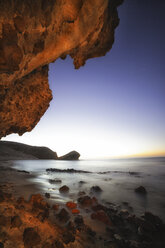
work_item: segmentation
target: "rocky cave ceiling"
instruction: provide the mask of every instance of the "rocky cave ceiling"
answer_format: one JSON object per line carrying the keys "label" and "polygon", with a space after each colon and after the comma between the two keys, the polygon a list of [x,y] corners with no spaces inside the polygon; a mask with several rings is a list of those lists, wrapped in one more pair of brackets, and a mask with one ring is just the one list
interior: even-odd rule
{"label": "rocky cave ceiling", "polygon": [[52,93],[49,88],[48,77],[48,65],[60,57],[63,59],[68,55],[72,57],[74,65],[76,69],[84,65],[87,59],[96,57],[103,56],[111,49],[114,41],[114,32],[119,23],[117,8],[123,1],[121,0],[47,0],[0,0],[0,138],[12,133],[17,133],[21,135],[32,130],[46,111],[52,98]]}

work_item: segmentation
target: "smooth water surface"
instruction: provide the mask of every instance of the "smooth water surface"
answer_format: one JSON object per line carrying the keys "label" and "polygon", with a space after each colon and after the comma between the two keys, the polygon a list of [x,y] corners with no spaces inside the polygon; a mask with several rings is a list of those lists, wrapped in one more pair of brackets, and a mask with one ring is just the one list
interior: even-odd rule
{"label": "smooth water surface", "polygon": [[[134,213],[140,215],[145,211],[149,211],[161,217],[165,220],[165,158],[132,158],[130,159],[93,160],[68,161],[46,160],[24,160],[14,161],[14,167],[21,170],[26,170],[36,175],[36,178],[29,179],[39,185],[42,193],[50,192],[52,201],[64,203],[69,200],[77,200],[79,191],[84,191],[89,194],[91,186],[97,185],[102,188],[103,192],[96,196],[105,203],[109,201],[118,205],[122,205],[122,202],[128,202],[133,208]],[[92,172],[90,173],[69,173],[59,172],[54,173],[46,172],[46,168],[52,168],[65,169],[72,168],[76,170],[82,170]],[[145,187],[148,193],[144,196],[135,193],[134,189],[141,185]],[[70,193],[66,195],[59,194],[59,188],[63,185],[67,185],[70,189]],[[48,179],[61,179],[63,183],[52,184]],[[84,181],[83,185],[80,181]]]}

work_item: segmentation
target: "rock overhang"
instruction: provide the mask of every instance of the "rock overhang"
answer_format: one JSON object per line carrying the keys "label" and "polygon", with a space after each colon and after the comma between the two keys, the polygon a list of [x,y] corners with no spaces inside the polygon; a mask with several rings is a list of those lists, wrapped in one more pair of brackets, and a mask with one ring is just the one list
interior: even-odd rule
{"label": "rock overhang", "polygon": [[49,88],[48,77],[48,65],[59,57],[64,59],[68,55],[72,56],[74,65],[76,69],[84,65],[87,59],[96,57],[103,56],[111,49],[114,41],[114,32],[119,23],[117,8],[123,1],[119,0],[69,0],[65,1],[57,0],[52,0],[48,1],[42,0],[35,1],[27,0],[18,0],[12,2],[8,0],[4,1],[0,1],[0,138],[12,133],[17,133],[20,135],[33,129],[47,109],[52,98],[52,93]]}

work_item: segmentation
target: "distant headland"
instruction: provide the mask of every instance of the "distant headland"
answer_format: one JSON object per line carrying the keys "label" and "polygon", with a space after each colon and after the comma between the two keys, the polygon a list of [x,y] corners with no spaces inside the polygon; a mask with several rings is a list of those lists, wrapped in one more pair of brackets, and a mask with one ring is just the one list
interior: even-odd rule
{"label": "distant headland", "polygon": [[57,153],[46,147],[32,146],[26,144],[8,141],[0,141],[0,160],[19,160],[24,159],[22,160],[35,159],[44,159],[63,160],[78,160],[80,156],[80,155],[78,152],[74,151],[72,151],[68,153],[65,155],[59,157],[58,158]]}

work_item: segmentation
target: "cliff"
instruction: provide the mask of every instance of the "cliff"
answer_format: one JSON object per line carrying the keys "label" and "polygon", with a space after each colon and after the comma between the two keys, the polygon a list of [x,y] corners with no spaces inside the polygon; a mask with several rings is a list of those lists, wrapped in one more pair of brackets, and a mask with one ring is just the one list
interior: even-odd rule
{"label": "cliff", "polygon": [[46,147],[44,147],[32,146],[21,143],[16,142],[4,141],[0,141],[0,161],[3,160],[17,160],[21,159],[25,160],[30,159],[44,159],[63,160],[78,160],[80,156],[79,152],[73,151],[63,156],[59,157],[58,158],[57,153]]}
{"label": "cliff", "polygon": [[84,64],[87,59],[105,55],[111,48],[114,41],[114,31],[119,23],[117,11],[117,6],[122,3],[122,0],[69,0],[65,1],[61,0],[48,0],[50,1],[40,0],[35,1],[29,0],[2,0],[0,3],[0,138],[9,134],[14,133],[22,134],[33,129],[47,109],[52,98],[52,94],[48,82],[48,65],[59,57],[63,59],[68,55],[72,57],[75,68],[77,69]]}

